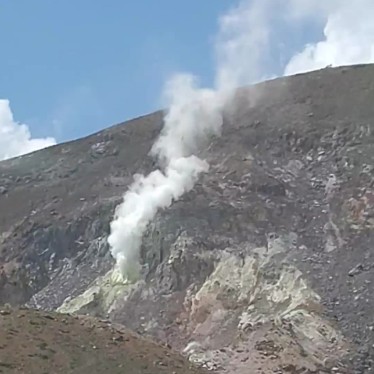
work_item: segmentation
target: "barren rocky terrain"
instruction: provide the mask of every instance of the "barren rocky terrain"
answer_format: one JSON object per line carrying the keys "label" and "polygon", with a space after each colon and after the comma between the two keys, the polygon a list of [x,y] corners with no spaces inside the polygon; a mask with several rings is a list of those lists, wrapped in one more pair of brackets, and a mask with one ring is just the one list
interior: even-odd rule
{"label": "barren rocky terrain", "polygon": [[[157,112],[107,129],[89,137],[0,163],[0,303],[40,309],[40,313],[56,311],[107,319],[177,350],[199,366],[222,373],[372,373],[374,361],[374,65],[363,65],[322,70],[267,82],[238,91],[234,106],[226,111],[222,137],[213,138],[211,144],[198,155],[210,163],[210,171],[202,176],[194,189],[158,215],[148,228],[142,247],[142,279],[135,284],[125,285],[118,281],[111,270],[113,265],[106,240],[114,210],[136,173],[147,173],[158,166],[148,153],[163,125],[163,112]],[[9,355],[1,342],[0,363]],[[74,317],[55,317],[59,321],[64,318],[76,324]],[[18,366],[31,360],[24,354]],[[25,324],[15,326],[23,335]],[[105,334],[94,328],[94,334]]]}
{"label": "barren rocky terrain", "polygon": [[140,337],[119,326],[106,321],[80,316],[74,317],[57,313],[40,312],[26,309],[15,309],[5,308],[0,311],[0,373],[48,374],[53,373],[73,374],[98,373],[160,374],[164,373],[197,374],[197,370],[180,355],[167,348]]}

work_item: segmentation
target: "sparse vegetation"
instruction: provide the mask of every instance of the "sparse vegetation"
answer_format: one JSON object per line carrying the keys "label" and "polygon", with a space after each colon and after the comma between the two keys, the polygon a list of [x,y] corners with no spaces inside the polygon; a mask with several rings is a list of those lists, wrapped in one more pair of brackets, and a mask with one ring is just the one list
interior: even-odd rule
{"label": "sparse vegetation", "polygon": [[173,373],[177,374],[198,373],[198,369],[191,367],[189,362],[183,359],[180,355],[150,341],[123,330],[119,330],[110,324],[93,318],[42,312],[34,310],[17,309],[13,310],[8,307],[5,314],[5,307],[0,314],[0,373],[55,374],[97,374],[101,373],[120,374],[152,374]]}

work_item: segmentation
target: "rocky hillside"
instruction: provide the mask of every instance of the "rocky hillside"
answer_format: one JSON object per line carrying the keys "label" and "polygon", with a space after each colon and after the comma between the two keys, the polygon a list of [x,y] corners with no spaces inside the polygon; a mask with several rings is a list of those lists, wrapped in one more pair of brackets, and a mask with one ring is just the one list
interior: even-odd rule
{"label": "rocky hillside", "polygon": [[374,66],[368,65],[324,70],[268,82],[238,91],[235,103],[226,113],[222,136],[214,139],[198,156],[209,161],[210,171],[201,176],[198,184],[169,209],[160,212],[148,228],[142,247],[142,279],[135,284],[123,285],[111,271],[113,264],[106,241],[114,209],[136,173],[148,173],[157,166],[148,153],[163,125],[163,113],[159,112],[127,122],[86,138],[0,163],[0,302],[71,313],[88,314],[122,324],[140,334],[151,336],[188,356],[190,360],[213,371],[232,373],[370,373],[374,364],[374,175]]}

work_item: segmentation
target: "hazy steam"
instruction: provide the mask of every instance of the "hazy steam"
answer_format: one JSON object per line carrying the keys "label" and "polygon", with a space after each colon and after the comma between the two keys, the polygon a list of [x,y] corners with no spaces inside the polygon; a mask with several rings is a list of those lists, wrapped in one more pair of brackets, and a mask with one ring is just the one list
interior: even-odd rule
{"label": "hazy steam", "polygon": [[269,27],[269,18],[271,6],[275,4],[274,1],[263,0],[242,1],[219,19],[219,32],[216,39],[216,53],[217,61],[215,82],[216,88],[220,92],[229,90],[231,91],[241,85],[249,84],[266,78],[267,73],[263,68],[262,63],[270,42],[271,30]]}
{"label": "hazy steam", "polygon": [[[164,121],[164,128],[151,150],[151,154],[158,159],[163,170],[155,170],[147,176],[137,175],[134,182],[124,196],[123,203],[117,207],[114,219],[111,224],[111,233],[108,240],[112,254],[116,261],[118,269],[125,279],[132,280],[138,276],[139,266],[139,253],[143,234],[148,224],[154,217],[157,211],[168,207],[185,193],[191,190],[202,172],[208,171],[209,164],[193,154],[206,145],[212,135],[220,135],[222,123],[222,112],[228,103],[235,87],[241,83],[250,83],[256,75],[258,59],[254,51],[258,48],[263,48],[268,38],[262,33],[250,34],[246,18],[250,24],[253,13],[248,7],[247,2],[243,2],[240,6],[221,18],[216,48],[217,58],[215,89],[207,89],[199,88],[197,78],[189,74],[177,74],[165,84],[164,95],[170,107]],[[243,14],[244,6],[247,11]]]}

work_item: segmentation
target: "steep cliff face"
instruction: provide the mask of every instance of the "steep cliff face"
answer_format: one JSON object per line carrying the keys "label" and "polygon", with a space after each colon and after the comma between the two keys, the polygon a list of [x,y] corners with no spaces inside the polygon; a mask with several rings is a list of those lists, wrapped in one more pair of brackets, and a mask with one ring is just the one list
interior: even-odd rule
{"label": "steep cliff face", "polygon": [[148,153],[162,126],[163,114],[159,112],[111,128],[87,138],[0,163],[0,301],[65,312],[87,313],[108,318],[167,343],[209,369],[232,373],[263,372],[311,373],[321,371],[367,373],[374,362],[374,297],[374,250],[374,66],[358,66],[348,68],[326,69],[308,74],[276,80],[238,91],[235,107],[226,115],[221,138],[213,138],[208,148],[201,150],[199,156],[210,163],[210,171],[202,175],[196,186],[169,209],[159,212],[142,239],[142,279],[135,284],[123,285],[112,271],[113,263],[106,241],[113,212],[135,173],[148,173],[156,166]]}

